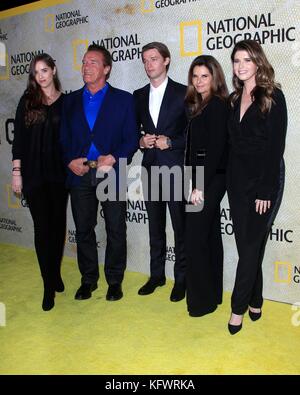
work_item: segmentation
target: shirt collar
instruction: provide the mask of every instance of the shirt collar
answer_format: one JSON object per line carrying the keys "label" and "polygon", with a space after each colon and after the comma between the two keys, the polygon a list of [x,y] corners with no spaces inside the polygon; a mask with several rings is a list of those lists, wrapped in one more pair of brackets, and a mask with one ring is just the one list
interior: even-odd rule
{"label": "shirt collar", "polygon": [[153,93],[151,92],[163,93],[165,91],[168,81],[168,77],[167,75],[165,79],[157,88],[155,87],[150,83],[150,92]]}
{"label": "shirt collar", "polygon": [[94,94],[91,93],[88,89],[86,85],[84,87],[84,95],[88,95],[94,97],[92,98],[96,98],[102,95],[103,94],[105,94],[108,89],[108,83],[105,83],[104,87],[98,91]]}

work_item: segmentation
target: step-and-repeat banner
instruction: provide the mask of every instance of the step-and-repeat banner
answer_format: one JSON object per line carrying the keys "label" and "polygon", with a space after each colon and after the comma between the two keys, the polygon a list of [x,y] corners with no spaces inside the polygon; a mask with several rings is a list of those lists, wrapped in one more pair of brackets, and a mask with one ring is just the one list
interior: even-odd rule
{"label": "step-and-repeat banner", "polygon": [[[30,61],[37,53],[46,52],[55,58],[64,92],[74,91],[82,86],[80,70],[82,57],[88,45],[94,42],[103,45],[111,52],[114,61],[110,81],[113,86],[132,92],[148,82],[141,59],[141,47],[150,41],[163,41],[169,48],[172,56],[169,76],[186,85],[189,65],[195,57],[201,54],[211,54],[217,58],[224,70],[230,89],[232,74],[230,56],[234,43],[242,39],[256,39],[262,44],[281,84],[287,100],[289,119],[285,156],[286,164],[286,185],[282,204],[270,235],[263,266],[264,274],[264,296],[269,299],[292,303],[300,301],[300,245],[299,241],[300,225],[299,205],[300,139],[299,135],[300,115],[299,83],[300,77],[300,2],[295,0],[236,0],[92,0],[56,1],[40,1],[39,8],[28,8],[26,13],[18,14],[16,10],[0,13],[0,87],[1,91],[0,146],[0,242],[25,246],[33,248],[33,230],[32,221],[25,201],[14,196],[11,189],[11,148],[14,132],[14,120],[17,103],[26,86]],[[149,273],[149,244],[147,212],[143,201],[128,201],[127,219],[128,235],[128,270]],[[231,290],[235,275],[237,256],[228,201],[226,196],[222,203],[222,230],[225,254],[225,270],[224,275],[225,289]],[[76,257],[76,232],[69,206],[65,255]],[[168,218],[166,274],[173,279],[174,243],[171,225]],[[96,229],[99,251],[99,261],[103,263],[106,238],[102,213],[99,208],[99,222]],[[137,165],[141,163],[141,152],[136,152],[133,163]]]}

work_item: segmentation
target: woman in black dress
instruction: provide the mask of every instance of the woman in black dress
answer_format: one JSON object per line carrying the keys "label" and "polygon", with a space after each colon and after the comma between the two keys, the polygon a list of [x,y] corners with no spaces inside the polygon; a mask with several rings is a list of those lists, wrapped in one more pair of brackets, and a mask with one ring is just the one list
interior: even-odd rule
{"label": "woman in black dress", "polygon": [[59,142],[59,132],[63,95],[60,90],[61,86],[57,75],[57,71],[54,61],[49,55],[44,53],[36,57],[31,61],[27,88],[18,105],[16,112],[14,138],[12,149],[13,160],[12,181],[12,190],[18,194],[22,193],[27,201],[34,225],[34,239],[36,252],[44,285],[44,295],[42,305],[43,310],[47,311],[53,308],[54,304],[55,291],[61,292],[65,289],[61,277],[60,270],[65,238],[66,226],[66,210],[68,193],[65,188],[65,172],[61,157]]}
{"label": "woman in black dress", "polygon": [[232,219],[239,258],[231,304],[232,312],[228,325],[229,333],[236,334],[242,327],[243,314],[249,309],[249,316],[254,321],[260,318],[263,300],[262,293],[262,263],[266,242],[271,226],[279,207],[282,198],[284,175],[284,166],[283,157],[287,125],[287,111],[284,95],[274,80],[274,71],[267,59],[259,43],[252,40],[245,40],[236,44],[231,55],[234,76],[233,83],[235,90],[231,96],[231,109],[229,121],[230,147],[227,187]]}
{"label": "woman in black dress", "polygon": [[[192,63],[189,70],[186,102],[190,119],[188,130],[185,165],[192,167],[192,185],[191,204],[198,206],[198,210],[187,210],[186,221],[186,235],[185,240],[187,267],[187,305],[190,316],[201,316],[213,312],[222,301],[223,283],[223,247],[221,235],[220,216],[220,203],[225,193],[225,171],[227,163],[227,127],[228,105],[227,100],[228,92],[222,68],[214,57],[207,55],[203,55],[196,58]],[[195,174],[197,166],[204,166],[204,186],[197,186]]]}

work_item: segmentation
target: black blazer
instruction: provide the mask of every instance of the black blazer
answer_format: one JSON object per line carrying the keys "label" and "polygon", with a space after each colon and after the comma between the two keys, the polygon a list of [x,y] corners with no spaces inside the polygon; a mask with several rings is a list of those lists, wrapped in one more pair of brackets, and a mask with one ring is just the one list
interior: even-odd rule
{"label": "black blazer", "polygon": [[228,188],[232,191],[242,188],[255,193],[256,198],[263,200],[270,200],[275,194],[279,187],[280,171],[280,164],[282,160],[285,147],[285,142],[287,127],[287,111],[285,97],[280,89],[275,89],[273,96],[273,103],[270,112],[262,114],[258,105],[255,101],[249,107],[240,122],[240,111],[241,97],[236,101],[230,113],[229,120],[230,151],[228,173]]}
{"label": "black blazer", "polygon": [[171,139],[172,145],[172,149],[161,150],[156,148],[148,149],[143,149],[144,154],[143,157],[142,165],[146,167],[153,165],[165,165],[170,167],[174,165],[183,165],[185,145],[185,133],[187,122],[187,118],[185,112],[184,100],[187,87],[168,78],[168,83],[164,94],[156,128],[153,122],[149,110],[149,103],[150,83],[142,88],[137,90],[133,94],[135,100],[138,124],[139,128],[146,133],[159,135],[160,134],[167,136]]}
{"label": "black blazer", "polygon": [[[223,100],[214,95],[203,109],[201,113],[191,119],[188,129],[187,144],[185,164],[192,166],[193,170],[198,166],[204,166],[204,182],[205,188],[208,188],[213,178],[217,174],[224,173],[227,165],[228,151],[228,139],[227,124],[229,108],[228,102]],[[195,187],[195,181],[193,176],[193,187]]]}

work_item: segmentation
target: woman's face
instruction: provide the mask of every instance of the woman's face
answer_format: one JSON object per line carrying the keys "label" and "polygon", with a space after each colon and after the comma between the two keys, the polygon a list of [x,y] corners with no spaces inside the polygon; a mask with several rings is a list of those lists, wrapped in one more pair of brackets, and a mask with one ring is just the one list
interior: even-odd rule
{"label": "woman's face", "polygon": [[212,75],[206,66],[203,65],[199,66],[198,65],[194,67],[192,77],[192,83],[197,92],[201,95],[203,99],[210,95],[212,88],[212,79],[213,79]]}
{"label": "woman's face", "polygon": [[47,65],[44,61],[38,61],[35,66],[35,77],[36,81],[40,86],[43,90],[54,84],[53,79],[54,73],[55,75],[56,70],[55,68],[53,69]]}
{"label": "woman's face", "polygon": [[254,82],[255,84],[255,79],[258,67],[257,66],[251,59],[247,51],[243,50],[240,50],[235,53],[233,63],[233,71],[236,77],[240,80],[244,82]]}

